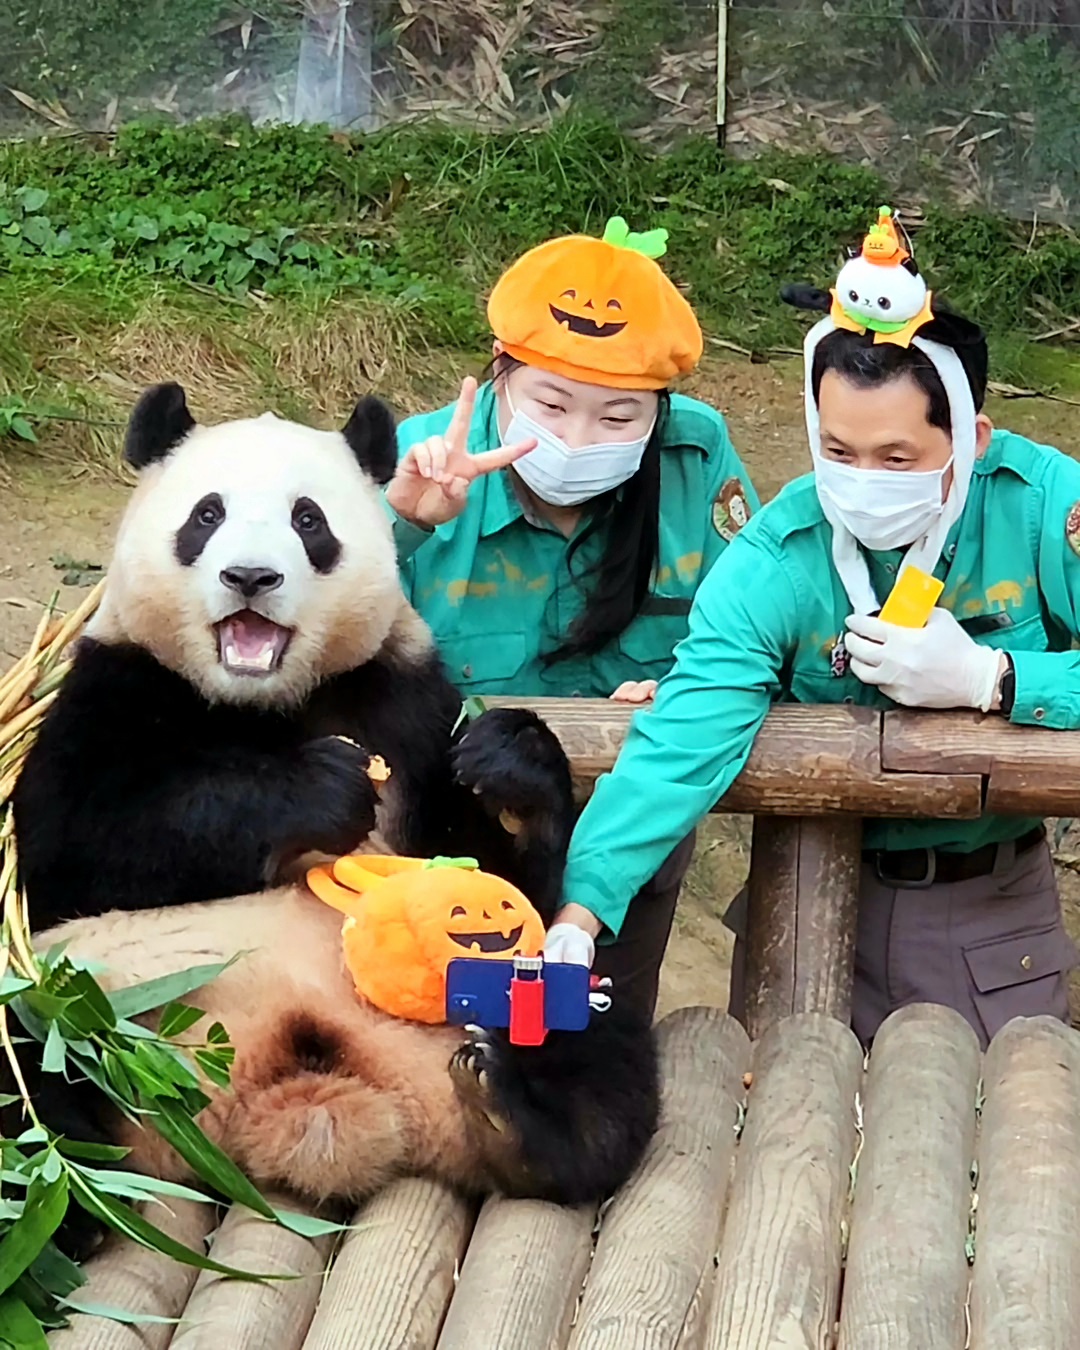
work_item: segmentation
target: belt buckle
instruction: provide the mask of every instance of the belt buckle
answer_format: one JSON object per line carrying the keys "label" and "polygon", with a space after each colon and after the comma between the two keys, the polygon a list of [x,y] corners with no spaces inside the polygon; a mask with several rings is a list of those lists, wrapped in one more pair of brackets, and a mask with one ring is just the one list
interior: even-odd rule
{"label": "belt buckle", "polygon": [[922,890],[932,888],[936,878],[936,848],[926,848],[918,851],[925,853],[927,861],[925,874],[921,879],[913,880],[889,876],[883,871],[882,862],[884,851],[878,849],[874,856],[874,871],[879,882],[891,888],[900,889]]}

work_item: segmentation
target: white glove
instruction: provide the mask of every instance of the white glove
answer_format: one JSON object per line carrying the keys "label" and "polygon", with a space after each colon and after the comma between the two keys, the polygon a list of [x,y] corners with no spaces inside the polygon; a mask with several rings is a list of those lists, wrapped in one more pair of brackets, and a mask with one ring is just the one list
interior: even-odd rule
{"label": "white glove", "polygon": [[572,923],[562,922],[553,925],[547,932],[543,953],[545,961],[578,964],[591,968],[595,953],[594,939],[585,930]]}
{"label": "white glove", "polygon": [[947,609],[935,607],[925,628],[912,630],[863,615],[851,615],[846,621],[845,646],[851,658],[850,669],[864,684],[876,686],[896,703],[923,708],[975,708],[989,712],[997,687],[1002,654],[996,649],[977,645]]}

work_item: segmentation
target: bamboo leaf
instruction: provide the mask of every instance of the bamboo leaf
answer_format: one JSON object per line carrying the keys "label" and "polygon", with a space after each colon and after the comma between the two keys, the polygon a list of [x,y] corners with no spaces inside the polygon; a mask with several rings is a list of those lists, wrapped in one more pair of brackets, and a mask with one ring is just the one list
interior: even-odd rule
{"label": "bamboo leaf", "polygon": [[63,1161],[54,1149],[50,1147],[40,1170],[40,1175],[46,1183],[51,1184],[59,1178],[63,1171]]}
{"label": "bamboo leaf", "polygon": [[166,1006],[161,1017],[158,1034],[165,1039],[172,1038],[189,1029],[205,1015],[202,1009],[176,1001]]}
{"label": "bamboo leaf", "polygon": [[103,1093],[132,1122],[138,1123],[138,1115],[127,1098],[116,1090],[109,1080],[101,1064],[87,1057],[80,1056],[73,1059],[79,1071]]}
{"label": "bamboo leaf", "polygon": [[172,1238],[121,1201],[99,1194],[77,1174],[73,1174],[71,1180],[72,1192],[77,1200],[90,1214],[106,1223],[116,1231],[150,1249],[161,1253],[190,1266],[250,1282],[294,1277],[241,1271],[221,1264],[201,1255]]}
{"label": "bamboo leaf", "polygon": [[9,1346],[13,1350],[48,1350],[48,1344],[42,1325],[22,1300],[12,1293],[0,1297],[0,1345]]}
{"label": "bamboo leaf", "polygon": [[89,1144],[60,1137],[56,1142],[57,1150],[65,1157],[95,1161],[121,1161],[132,1151],[126,1147],[98,1144]]}
{"label": "bamboo leaf", "polygon": [[46,1073],[62,1073],[64,1069],[66,1060],[66,1053],[64,1039],[58,1022],[52,1022],[49,1027],[41,1063],[42,1070]]}
{"label": "bamboo leaf", "polygon": [[179,1103],[166,1099],[153,1103],[156,1109],[150,1120],[163,1138],[175,1148],[201,1179],[230,1200],[244,1205],[265,1218],[273,1220],[274,1212],[255,1186],[226,1154],[208,1139]]}
{"label": "bamboo leaf", "polygon": [[39,1256],[64,1217],[69,1199],[68,1175],[64,1174],[52,1184],[31,1183],[22,1215],[0,1242],[0,1293],[5,1293]]}
{"label": "bamboo leaf", "polygon": [[113,1184],[118,1182],[145,1196],[152,1193],[202,1203],[217,1203],[214,1199],[206,1194],[180,1184],[163,1181],[145,1174],[111,1169],[96,1169],[79,1167],[79,1172],[93,1184],[103,1190],[108,1191]]}
{"label": "bamboo leaf", "polygon": [[86,1283],[86,1278],[79,1266],[71,1260],[50,1240],[26,1273],[35,1281],[55,1297],[65,1297],[79,1287]]}
{"label": "bamboo leaf", "polygon": [[33,987],[33,981],[27,980],[9,974],[0,979],[0,1006],[6,1005],[19,994],[28,989]]}
{"label": "bamboo leaf", "polygon": [[151,1011],[180,999],[214,980],[233,963],[234,959],[227,962],[198,966],[170,975],[124,988],[109,995],[109,1000],[117,1017],[129,1018]]}
{"label": "bamboo leaf", "polygon": [[351,1225],[333,1222],[313,1216],[285,1210],[274,1210],[277,1222],[287,1229],[304,1237],[312,1238],[350,1231]]}
{"label": "bamboo leaf", "polygon": [[229,1087],[231,1082],[230,1067],[235,1054],[231,1047],[216,1051],[196,1051],[195,1059],[209,1080],[217,1086],[224,1089]]}
{"label": "bamboo leaf", "polygon": [[145,1325],[179,1325],[182,1319],[143,1313],[136,1313],[126,1310],[82,1300],[64,1299],[61,1304],[75,1313],[93,1316],[114,1322],[132,1326]]}

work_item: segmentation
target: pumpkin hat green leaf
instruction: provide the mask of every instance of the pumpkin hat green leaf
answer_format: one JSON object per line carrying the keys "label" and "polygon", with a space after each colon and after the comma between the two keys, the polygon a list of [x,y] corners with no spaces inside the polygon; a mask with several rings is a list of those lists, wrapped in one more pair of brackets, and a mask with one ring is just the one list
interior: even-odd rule
{"label": "pumpkin hat green leaf", "polygon": [[602,237],[603,242],[640,253],[644,256],[655,260],[665,255],[667,250],[668,230],[659,228],[642,233],[635,233],[630,230],[627,222],[623,217],[617,216],[609,219]]}

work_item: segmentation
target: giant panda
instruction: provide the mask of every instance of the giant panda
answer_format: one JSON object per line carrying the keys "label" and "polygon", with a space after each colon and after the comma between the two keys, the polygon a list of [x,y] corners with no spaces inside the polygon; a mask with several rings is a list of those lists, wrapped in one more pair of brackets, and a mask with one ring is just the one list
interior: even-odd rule
{"label": "giant panda", "polygon": [[[199,1124],[258,1184],[288,1189],[314,1202],[361,1199],[397,1174],[428,1174],[463,1188],[574,1203],[601,1200],[632,1173],[655,1127],[659,1100],[650,1026],[617,998],[580,1033],[551,1033],[541,1047],[513,1047],[504,1034],[397,1021],[358,999],[342,964],[340,918],[296,880],[304,860],[376,847],[410,855],[467,854],[522,889],[548,922],[558,898],[574,807],[569,767],[554,733],[527,710],[493,709],[460,729],[461,699],[443,672],[430,634],[400,590],[391,527],[379,495],[397,463],[393,418],[379,401],[363,399],[341,432],[318,431],[271,415],[213,425],[196,425],[178,384],[148,389],[132,413],[123,450],[138,479],[118,531],[102,602],[20,775],[13,802],[21,872],[38,949],[64,943],[70,957],[99,964],[112,988],[244,954],[191,1000],[227,1029],[237,1052],[229,1090],[213,1088]],[[153,1131],[129,1123],[88,1083],[69,1085],[23,1048],[28,1078],[46,1124],[76,1140],[120,1143],[132,1151],[124,1163],[174,1181],[187,1179],[185,1166]],[[95,1228],[77,1213],[60,1240],[78,1256],[96,1239]],[[392,776],[379,796],[366,770],[373,755],[384,757]],[[498,822],[508,810],[523,826],[511,835]],[[189,1034],[202,1041],[207,1020]]]}

